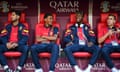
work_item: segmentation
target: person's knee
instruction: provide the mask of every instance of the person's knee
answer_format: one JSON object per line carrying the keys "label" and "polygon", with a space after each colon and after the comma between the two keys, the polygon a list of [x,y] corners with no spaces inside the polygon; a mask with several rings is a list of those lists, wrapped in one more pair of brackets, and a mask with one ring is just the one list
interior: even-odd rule
{"label": "person's knee", "polygon": [[66,47],[64,50],[64,52],[69,52],[70,48],[69,50],[69,47]]}
{"label": "person's knee", "polygon": [[104,54],[108,53],[108,49],[106,48],[102,48],[102,50],[101,50],[103,54]]}
{"label": "person's knee", "polygon": [[54,48],[54,51],[58,53],[59,51],[59,46],[55,44],[53,50]]}
{"label": "person's knee", "polygon": [[0,47],[0,52],[2,52],[7,51],[7,50],[6,46],[2,45]]}
{"label": "person's knee", "polygon": [[98,53],[101,52],[101,47],[100,49],[97,45],[97,51]]}
{"label": "person's knee", "polygon": [[23,51],[24,53],[28,53],[29,49],[29,47],[28,46],[24,46]]}
{"label": "person's knee", "polygon": [[31,49],[30,49],[32,52],[36,51],[36,46],[35,45],[31,46]]}
{"label": "person's knee", "polygon": [[100,52],[101,51],[101,47],[100,49],[99,47],[95,45],[94,47],[93,45],[94,50],[92,51],[96,52]]}

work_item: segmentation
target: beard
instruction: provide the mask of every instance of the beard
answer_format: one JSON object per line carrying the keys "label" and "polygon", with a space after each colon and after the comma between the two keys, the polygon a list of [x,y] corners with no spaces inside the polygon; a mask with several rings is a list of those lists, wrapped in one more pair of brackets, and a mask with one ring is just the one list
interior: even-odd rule
{"label": "beard", "polygon": [[52,24],[49,24],[50,29],[52,26]]}
{"label": "beard", "polygon": [[13,20],[12,21],[13,24],[15,22],[19,20],[17,19]]}
{"label": "beard", "polygon": [[47,28],[52,28],[52,24],[48,24],[44,26]]}

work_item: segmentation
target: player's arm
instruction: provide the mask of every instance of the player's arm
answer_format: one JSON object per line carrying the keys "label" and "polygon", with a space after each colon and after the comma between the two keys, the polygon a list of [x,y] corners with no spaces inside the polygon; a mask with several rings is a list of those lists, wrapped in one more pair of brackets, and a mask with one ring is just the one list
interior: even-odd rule
{"label": "player's arm", "polygon": [[73,44],[74,36],[73,34],[72,34],[74,30],[72,30],[72,28],[75,29],[71,26],[70,28],[65,31],[64,40],[63,41],[65,42],[66,46],[72,45]]}
{"label": "player's arm", "polygon": [[58,35],[58,29],[59,28],[55,27],[53,29],[53,35],[47,36],[43,36],[41,37],[48,40],[55,41],[57,39]]}
{"label": "player's arm", "polygon": [[39,42],[46,41],[48,39],[46,39],[41,36],[36,36],[36,41]]}
{"label": "player's arm", "polygon": [[98,43],[100,44],[104,42],[106,38],[114,33],[114,31],[110,30],[109,31],[98,39]]}
{"label": "player's arm", "polygon": [[42,39],[45,39],[55,41],[57,39],[58,35],[56,34],[52,35],[54,36],[42,36]]}

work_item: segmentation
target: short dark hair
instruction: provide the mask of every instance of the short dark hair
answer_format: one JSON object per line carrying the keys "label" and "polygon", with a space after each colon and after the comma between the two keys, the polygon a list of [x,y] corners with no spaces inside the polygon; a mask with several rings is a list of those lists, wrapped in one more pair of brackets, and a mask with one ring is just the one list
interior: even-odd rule
{"label": "short dark hair", "polygon": [[82,11],[78,11],[74,14],[80,14],[80,15],[84,16],[84,12]]}
{"label": "short dark hair", "polygon": [[114,17],[115,21],[116,20],[116,16],[113,14],[109,14],[108,17],[110,16]]}
{"label": "short dark hair", "polygon": [[47,13],[44,15],[44,19],[48,17],[49,16],[53,16],[51,13]]}
{"label": "short dark hair", "polygon": [[16,12],[14,13],[19,16],[21,15],[21,12],[17,10],[11,10],[11,14],[12,12]]}

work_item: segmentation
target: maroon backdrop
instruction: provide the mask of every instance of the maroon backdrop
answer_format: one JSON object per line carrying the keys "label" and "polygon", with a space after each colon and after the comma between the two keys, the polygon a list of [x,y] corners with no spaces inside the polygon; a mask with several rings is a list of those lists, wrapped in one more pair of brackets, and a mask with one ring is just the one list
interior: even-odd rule
{"label": "maroon backdrop", "polygon": [[[30,32],[29,43],[31,46],[34,42],[34,37],[35,25],[37,24],[38,20],[38,10],[40,10],[41,13],[56,13],[57,15],[57,21],[61,26],[60,31],[61,43],[63,43],[62,40],[63,33],[65,29],[65,25],[69,22],[69,14],[73,13],[74,12],[82,10],[87,14],[89,15],[89,10],[93,10],[93,14],[92,12],[93,17],[92,22],[93,20],[93,28],[96,29],[97,24],[99,21],[100,17],[100,13],[107,12],[117,12],[119,16],[119,22],[120,20],[120,0],[63,0],[30,0],[26,1],[28,0],[0,0],[0,30],[3,29],[3,26],[6,21],[7,23],[7,14],[10,10],[14,9],[18,10],[23,11],[26,13],[26,20],[28,23],[30,27]],[[69,64],[68,60],[64,56],[60,57],[56,65],[56,72],[67,72],[65,71],[73,72],[73,70]],[[105,62],[101,59],[99,59],[96,64],[95,64],[92,72],[110,72],[110,70],[106,67]],[[33,72],[33,67],[34,69],[33,61],[32,63],[31,57],[29,57],[26,64],[24,66],[23,72]],[[15,69],[16,66],[18,62],[18,59],[10,58],[12,59],[8,59],[8,62],[11,68]],[[45,71],[46,72],[47,72],[49,65],[49,61],[45,59],[41,59],[41,62],[43,67]],[[81,68],[85,68],[87,64],[89,59],[79,59],[78,62]],[[120,68],[120,62],[119,58],[117,61],[115,58],[114,62],[117,67]],[[89,9],[89,2],[93,3],[93,8]],[[3,72],[3,69],[0,65],[0,72]],[[40,4],[40,9],[38,6],[38,4]],[[41,3],[38,3],[39,2]]]}

